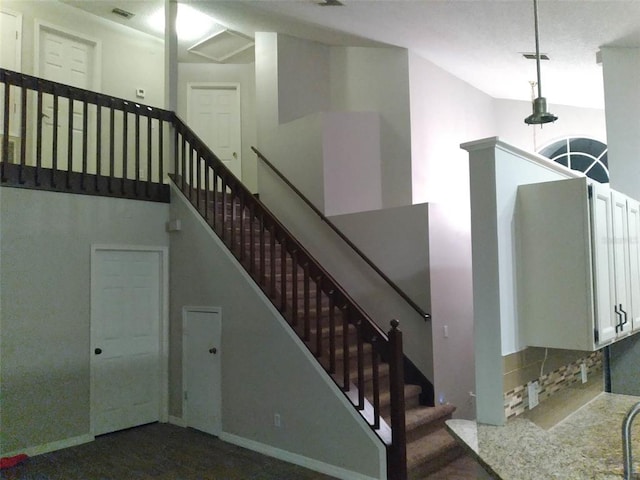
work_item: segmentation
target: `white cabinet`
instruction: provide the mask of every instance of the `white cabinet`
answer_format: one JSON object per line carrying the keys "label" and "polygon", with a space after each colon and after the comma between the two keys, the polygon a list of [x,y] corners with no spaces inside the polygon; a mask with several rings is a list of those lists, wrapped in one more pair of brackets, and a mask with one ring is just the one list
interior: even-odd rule
{"label": "white cabinet", "polygon": [[[629,251],[630,269],[630,280],[632,287],[640,285],[640,202],[629,198],[627,199],[628,219]],[[633,332],[640,330],[640,288],[631,288],[631,304],[632,308],[630,314],[631,327]]]}
{"label": "white cabinet", "polygon": [[640,211],[638,203],[600,184],[592,184],[585,177],[551,182],[519,186],[515,227],[518,239],[516,256],[519,323],[524,341],[531,346],[584,350],[595,350],[631,333],[633,324],[640,329]]}
{"label": "white cabinet", "polygon": [[[616,259],[614,245],[614,224],[611,192],[608,187],[598,184],[593,184],[588,195],[590,211],[591,230],[590,234],[591,248],[584,251],[587,258],[591,257],[593,263],[592,270],[595,308],[594,343],[598,345],[609,343],[616,338],[619,320],[617,313],[617,301],[620,296],[616,290]],[[586,184],[586,179],[578,179],[580,180]],[[586,197],[583,201],[587,201]]]}
{"label": "white cabinet", "polygon": [[617,338],[627,335],[631,330],[632,322],[631,317],[633,313],[631,303],[632,296],[630,252],[627,197],[620,193],[612,190],[610,191],[613,216],[612,221],[613,229],[612,244],[609,248],[613,250],[614,258],[614,276],[615,280],[614,295],[614,312],[617,318],[615,326]]}

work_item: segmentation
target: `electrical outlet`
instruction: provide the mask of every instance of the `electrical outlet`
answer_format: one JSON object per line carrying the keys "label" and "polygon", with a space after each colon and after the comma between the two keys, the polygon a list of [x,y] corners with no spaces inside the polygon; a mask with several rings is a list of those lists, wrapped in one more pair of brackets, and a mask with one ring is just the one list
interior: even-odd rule
{"label": "electrical outlet", "polygon": [[273,421],[274,427],[279,428],[281,428],[281,417],[279,413],[275,413],[274,416]]}
{"label": "electrical outlet", "polygon": [[449,326],[445,325],[443,327],[443,334],[444,338],[448,338],[449,336],[449,332],[448,327]]}
{"label": "electrical outlet", "polygon": [[586,383],[587,381],[587,368],[585,363],[581,363],[580,367],[581,373],[581,379],[582,383]]}
{"label": "electrical outlet", "polygon": [[532,409],[538,405],[539,401],[538,397],[538,393],[539,385],[537,381],[533,382],[529,382],[528,387],[529,409]]}

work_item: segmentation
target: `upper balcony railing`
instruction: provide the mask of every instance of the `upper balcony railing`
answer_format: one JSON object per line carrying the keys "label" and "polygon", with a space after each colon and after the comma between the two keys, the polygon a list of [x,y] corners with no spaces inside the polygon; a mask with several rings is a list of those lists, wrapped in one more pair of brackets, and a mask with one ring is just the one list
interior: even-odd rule
{"label": "upper balcony railing", "polygon": [[18,187],[35,188],[168,202],[169,189],[166,174],[170,136],[168,131],[176,116],[172,112],[0,68],[0,92],[3,107],[0,113],[0,182]]}

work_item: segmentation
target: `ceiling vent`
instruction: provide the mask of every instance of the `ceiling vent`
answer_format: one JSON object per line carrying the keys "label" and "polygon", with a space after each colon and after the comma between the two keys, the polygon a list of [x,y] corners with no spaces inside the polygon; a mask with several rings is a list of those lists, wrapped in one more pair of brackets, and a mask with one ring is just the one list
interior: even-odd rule
{"label": "ceiling vent", "polygon": [[225,29],[208,37],[187,49],[190,52],[220,63],[223,63],[241,53],[246,51],[254,46],[253,39],[232,30]]}
{"label": "ceiling vent", "polygon": [[[522,53],[522,55],[525,59],[534,60],[536,59],[536,54],[534,53]],[[547,54],[540,54],[540,60],[550,60],[550,59]]]}
{"label": "ceiling vent", "polygon": [[135,16],[135,14],[122,9],[116,7],[112,9],[112,13],[121,17],[128,20]]}
{"label": "ceiling vent", "polygon": [[344,4],[338,0],[319,0],[321,1],[317,1],[316,3],[321,6],[343,6]]}

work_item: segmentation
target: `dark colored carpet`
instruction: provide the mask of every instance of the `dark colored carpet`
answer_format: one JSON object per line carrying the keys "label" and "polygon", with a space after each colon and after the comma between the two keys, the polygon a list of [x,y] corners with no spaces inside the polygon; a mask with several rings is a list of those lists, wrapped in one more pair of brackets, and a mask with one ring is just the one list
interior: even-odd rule
{"label": "dark colored carpet", "polygon": [[167,424],[151,424],[132,429],[98,437],[94,442],[30,458],[23,464],[0,472],[0,478],[4,480],[240,480],[330,480],[331,477],[290,464],[223,442],[217,438],[192,429],[186,429]]}

